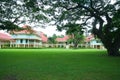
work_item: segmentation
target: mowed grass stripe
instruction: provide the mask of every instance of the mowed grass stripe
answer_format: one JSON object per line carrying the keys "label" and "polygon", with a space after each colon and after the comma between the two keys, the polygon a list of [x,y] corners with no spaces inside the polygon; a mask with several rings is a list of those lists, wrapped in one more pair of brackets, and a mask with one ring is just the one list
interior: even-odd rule
{"label": "mowed grass stripe", "polygon": [[119,80],[120,78],[120,57],[108,57],[105,50],[89,49],[69,49],[71,50],[65,49],[1,49],[0,52],[0,80],[5,80],[7,76],[8,77],[13,78],[17,78],[17,80]]}

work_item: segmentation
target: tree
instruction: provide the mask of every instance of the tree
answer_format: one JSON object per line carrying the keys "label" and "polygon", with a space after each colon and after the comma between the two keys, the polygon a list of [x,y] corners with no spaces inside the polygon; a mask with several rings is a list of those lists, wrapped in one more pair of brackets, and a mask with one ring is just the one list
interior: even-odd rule
{"label": "tree", "polygon": [[53,18],[56,22],[57,25],[59,25],[59,27],[65,25],[70,22],[73,22],[80,21],[80,24],[83,26],[91,26],[89,27],[93,29],[92,30],[93,34],[101,40],[107,50],[108,54],[108,55],[112,56],[116,56],[120,55],[119,51],[120,45],[120,15],[119,17],[120,9],[120,1],[118,0],[114,0],[114,3],[112,3],[112,0],[56,0],[40,0],[42,1],[41,3],[45,5],[49,5],[50,6],[48,10],[51,12],[47,13],[52,16],[53,16]]}
{"label": "tree", "polygon": [[40,7],[35,5],[38,5],[36,4],[36,0],[32,1],[34,0],[0,0],[0,30],[7,30],[22,29],[17,25],[21,24],[25,24],[26,22],[29,23],[34,23],[38,24],[36,23],[41,23],[42,25],[44,19],[44,24],[45,22],[44,18],[45,19],[47,19],[43,13],[40,13]]}
{"label": "tree", "polygon": [[53,36],[48,38],[49,43],[55,44],[56,42],[56,40],[54,40],[58,37],[57,36],[56,34],[53,34]]}
{"label": "tree", "polygon": [[[20,8],[20,5],[16,5],[18,4],[14,1],[12,0],[0,0],[0,29],[5,30],[5,29],[10,30],[18,28],[19,27],[15,24],[13,23],[16,23],[19,17],[20,17],[20,13],[18,13],[18,12]],[[18,11],[16,11],[17,9]]]}
{"label": "tree", "polygon": [[61,27],[58,26],[58,30],[60,30],[60,31],[65,29],[66,31],[66,35],[67,33],[70,37],[70,40],[69,38],[68,42],[72,42],[74,44],[74,48],[77,48],[79,43],[83,40],[83,30],[82,26],[78,25],[80,24],[73,23],[69,23]]}

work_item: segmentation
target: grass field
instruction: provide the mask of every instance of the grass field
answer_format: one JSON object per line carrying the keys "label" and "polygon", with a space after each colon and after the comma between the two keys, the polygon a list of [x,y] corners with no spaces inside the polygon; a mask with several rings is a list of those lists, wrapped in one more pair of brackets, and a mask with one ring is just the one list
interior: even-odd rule
{"label": "grass field", "polygon": [[120,80],[120,57],[113,57],[107,56],[106,52],[105,50],[87,49],[68,50],[64,49],[0,49],[0,80]]}

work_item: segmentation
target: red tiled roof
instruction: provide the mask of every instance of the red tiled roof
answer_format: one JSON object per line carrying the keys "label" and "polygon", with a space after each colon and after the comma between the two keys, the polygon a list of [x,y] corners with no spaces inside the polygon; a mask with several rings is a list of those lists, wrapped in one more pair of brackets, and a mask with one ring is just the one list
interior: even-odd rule
{"label": "red tiled roof", "polygon": [[22,28],[27,28],[28,26],[29,25],[26,25],[22,26]]}
{"label": "red tiled roof", "polygon": [[11,36],[9,34],[1,33],[0,31],[0,41],[7,41],[12,40]]}
{"label": "red tiled roof", "polygon": [[62,38],[56,38],[56,41],[59,42],[66,42],[69,38],[69,36],[65,36]]}
{"label": "red tiled roof", "polygon": [[27,30],[23,30],[19,31],[14,31],[14,34],[29,34],[31,33]]}
{"label": "red tiled roof", "polygon": [[[15,31],[13,31],[15,35],[16,34],[30,34],[32,31],[33,33],[36,32],[32,29],[31,28],[30,26],[26,25],[25,25],[21,27],[23,28],[27,28],[25,30]],[[30,29],[28,30],[29,26],[30,27]]]}
{"label": "red tiled roof", "polygon": [[85,42],[89,42],[94,39],[94,35],[90,35],[86,37]]}
{"label": "red tiled roof", "polygon": [[47,42],[48,40],[47,36],[44,36],[46,35],[42,32],[40,32],[40,36],[42,40],[42,42]]}
{"label": "red tiled roof", "polygon": [[40,37],[41,37],[42,41],[43,42],[47,42],[48,40],[47,36],[44,36],[46,35],[42,32],[38,32],[32,29],[31,28],[31,27],[27,25],[23,25],[25,26],[22,26],[22,28],[27,28],[24,30],[18,31],[14,31],[14,34],[30,34],[31,32],[30,31],[34,32],[32,33],[35,34]]}

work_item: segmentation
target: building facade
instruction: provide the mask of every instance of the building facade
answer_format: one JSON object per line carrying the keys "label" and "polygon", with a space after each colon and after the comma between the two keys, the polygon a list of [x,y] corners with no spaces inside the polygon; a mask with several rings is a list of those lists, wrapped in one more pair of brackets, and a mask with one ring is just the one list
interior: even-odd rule
{"label": "building facade", "polygon": [[12,34],[12,38],[14,41],[15,42],[11,42],[11,45],[14,47],[40,47],[42,45],[41,38],[38,36],[34,34]]}
{"label": "building facade", "polygon": [[[25,25],[24,27],[23,25],[23,28],[27,28],[26,29],[18,31],[13,31],[11,34],[12,38],[14,41],[15,42],[11,42],[11,47],[29,47],[27,48],[32,47],[40,47],[42,45],[42,41],[40,40],[42,40],[40,36],[35,32],[37,31],[32,30],[29,26]],[[28,28],[30,29],[27,29]]]}
{"label": "building facade", "polygon": [[62,38],[56,38],[55,42],[56,41],[57,42],[56,47],[66,47],[68,39],[69,39],[69,36],[67,35]]}
{"label": "building facade", "polygon": [[0,32],[0,48],[2,48],[10,46],[10,42],[12,42],[13,41],[11,36],[9,34]]}
{"label": "building facade", "polygon": [[99,40],[101,39],[97,39],[93,36],[95,35],[90,35],[88,36],[87,36],[85,41],[86,43],[86,47],[94,48],[99,49],[104,49],[104,47],[101,41]]}

